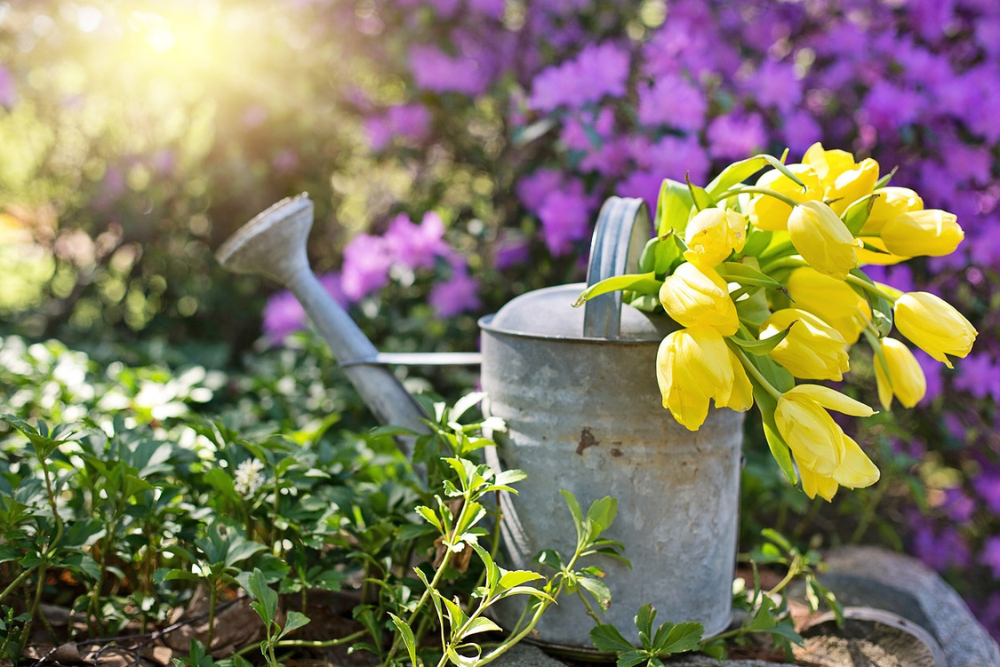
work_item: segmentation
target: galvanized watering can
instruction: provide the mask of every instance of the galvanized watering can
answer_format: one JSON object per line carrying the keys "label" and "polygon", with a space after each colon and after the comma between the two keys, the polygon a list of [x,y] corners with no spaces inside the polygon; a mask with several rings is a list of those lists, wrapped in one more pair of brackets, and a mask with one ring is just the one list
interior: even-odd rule
{"label": "galvanized watering can", "polygon": [[[519,484],[520,496],[501,499],[503,537],[510,567],[531,569],[533,556],[544,547],[572,554],[576,535],[559,490],[571,490],[584,507],[606,495],[618,499],[618,514],[608,536],[623,543],[632,568],[608,559],[600,563],[612,593],[612,606],[602,617],[628,635],[639,606],[651,602],[662,620],[702,622],[707,637],[723,631],[731,621],[731,590],[736,552],[742,415],[728,410],[712,410],[699,432],[689,432],[662,409],[653,366],[660,341],[675,325],[666,316],[654,317],[622,305],[620,293],[601,295],[577,310],[571,305],[585,287],[584,283],[536,290],[515,298],[494,315],[481,319],[482,386],[489,396],[489,412],[505,420],[509,430],[498,442],[499,465],[524,470],[529,477]],[[305,247],[313,218],[313,203],[304,195],[279,202],[242,227],[216,253],[221,264],[231,271],[266,275],[293,291],[357,389],[380,421],[425,431],[421,409],[385,364],[469,363],[479,361],[478,355],[381,355],[319,283],[308,264]],[[593,240],[587,283],[633,271],[649,229],[649,219],[641,200],[612,197],[602,208]],[[581,601],[569,597],[547,611],[537,626],[539,644],[577,654],[594,652],[588,635],[593,623]],[[519,609],[501,610],[501,623],[516,621]]]}

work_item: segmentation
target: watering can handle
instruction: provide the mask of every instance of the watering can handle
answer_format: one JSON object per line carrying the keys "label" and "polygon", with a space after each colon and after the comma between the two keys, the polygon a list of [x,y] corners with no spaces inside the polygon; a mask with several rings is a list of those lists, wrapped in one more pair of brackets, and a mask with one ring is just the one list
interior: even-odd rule
{"label": "watering can handle", "polygon": [[[643,200],[636,198],[623,198],[614,196],[607,199],[601,209],[593,236],[587,275],[588,288],[607,278],[637,271],[639,257],[649,237],[651,226],[648,210]],[[589,299],[584,306],[584,336],[593,338],[618,339],[620,326],[622,302],[622,291],[615,291]]]}

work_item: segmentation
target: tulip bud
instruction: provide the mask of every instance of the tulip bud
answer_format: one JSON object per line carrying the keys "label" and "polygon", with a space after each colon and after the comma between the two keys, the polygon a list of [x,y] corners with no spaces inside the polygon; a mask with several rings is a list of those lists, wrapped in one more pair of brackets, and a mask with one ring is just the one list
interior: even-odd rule
{"label": "tulip bud", "polygon": [[853,345],[859,338],[864,321],[871,318],[871,309],[866,300],[856,292],[845,282],[820,273],[811,268],[806,267],[794,270],[788,278],[787,287],[795,308],[809,312],[829,324],[841,334],[847,344]]}
{"label": "tulip bud", "polygon": [[788,231],[792,242],[799,254],[817,271],[841,280],[845,279],[850,269],[857,267],[857,258],[855,249],[861,245],[853,236],[844,223],[830,207],[818,201],[808,201],[795,206],[788,219]]}
{"label": "tulip bud", "polygon": [[656,370],[663,406],[668,409],[676,420],[690,430],[697,431],[707,416],[709,401],[713,398],[717,408],[726,407],[743,412],[752,406],[752,387],[743,367],[717,330],[710,327],[693,327],[673,332],[662,341],[657,352]]}
{"label": "tulip bud", "polygon": [[739,328],[739,320],[735,305],[729,295],[728,285],[713,268],[689,262],[685,262],[678,266],[674,273],[666,278],[659,292],[659,298],[668,315],[684,327],[711,326],[725,336],[734,335]]}
{"label": "tulip bud", "polygon": [[842,173],[857,166],[852,154],[842,150],[824,150],[821,143],[816,142],[804,154],[803,163],[813,168],[817,175],[824,184],[831,184]]}
{"label": "tulip bud", "polygon": [[745,245],[747,221],[743,215],[734,210],[713,207],[702,210],[688,222],[685,232],[685,242],[689,250],[684,255],[690,262],[697,262],[705,266],[715,266],[721,263],[734,251],[741,251]]}
{"label": "tulip bud", "polygon": [[817,317],[805,311],[791,308],[776,311],[761,325],[760,340],[770,338],[789,327],[788,334],[768,355],[798,378],[820,380],[843,380],[843,374],[849,370],[849,359],[845,340],[838,331]]}
{"label": "tulip bud", "polygon": [[875,194],[879,195],[874,201],[870,214],[861,231],[860,235],[873,234],[878,233],[889,220],[904,213],[922,210],[924,206],[921,198],[916,192],[908,188],[891,186],[876,190]]}
{"label": "tulip bud", "polygon": [[889,251],[895,254],[909,257],[918,256],[943,256],[953,253],[964,237],[964,231],[957,223],[955,215],[945,211],[932,209],[904,213],[886,222],[881,231],[881,239]]}
{"label": "tulip bud", "polygon": [[831,183],[827,183],[824,192],[824,199],[830,202],[830,207],[839,216],[855,201],[872,193],[879,177],[879,165],[875,160],[868,158],[857,165],[845,171],[836,177]]}
{"label": "tulip bud", "polygon": [[876,354],[874,364],[879,398],[883,407],[889,410],[894,393],[904,407],[911,408],[922,399],[926,391],[926,380],[922,369],[911,351],[900,341],[890,338],[884,338],[881,342],[883,356],[888,367],[884,367],[881,360]]}
{"label": "tulip bud", "polygon": [[843,432],[826,410],[831,409],[855,416],[867,417],[875,413],[869,407],[829,388],[818,385],[802,384],[794,387],[779,398],[775,412],[775,422],[779,432],[800,465],[819,475],[831,477],[844,460],[846,449]]}
{"label": "tulip bud", "polygon": [[854,440],[843,433],[842,438],[844,449],[844,455],[841,463],[831,475],[821,475],[811,470],[799,462],[799,472],[803,490],[811,499],[819,495],[828,501],[832,500],[838,489],[842,485],[848,488],[861,488],[871,486],[880,478],[880,472]]}
{"label": "tulip bud", "polygon": [[[765,173],[756,183],[757,187],[766,188],[785,195],[798,202],[821,200],[823,192],[823,185],[813,169],[807,165],[799,164],[788,165],[788,169],[806,186],[805,190],[777,169]],[[756,195],[749,203],[747,211],[750,222],[758,229],[769,231],[781,231],[787,229],[787,222],[792,210],[790,205],[774,197],[767,195]]]}
{"label": "tulip bud", "polygon": [[913,292],[904,294],[896,300],[894,311],[895,324],[900,333],[936,360],[942,362],[949,368],[953,367],[947,355],[963,358],[970,352],[978,333],[968,320],[949,304],[935,295],[924,292]]}

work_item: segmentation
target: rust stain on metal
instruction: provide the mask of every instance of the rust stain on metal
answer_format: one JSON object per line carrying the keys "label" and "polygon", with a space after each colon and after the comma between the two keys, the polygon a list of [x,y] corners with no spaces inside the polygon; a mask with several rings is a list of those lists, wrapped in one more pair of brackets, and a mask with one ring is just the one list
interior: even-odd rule
{"label": "rust stain on metal", "polygon": [[584,427],[581,432],[579,443],[575,453],[581,456],[586,449],[600,444],[594,436],[590,427]]}

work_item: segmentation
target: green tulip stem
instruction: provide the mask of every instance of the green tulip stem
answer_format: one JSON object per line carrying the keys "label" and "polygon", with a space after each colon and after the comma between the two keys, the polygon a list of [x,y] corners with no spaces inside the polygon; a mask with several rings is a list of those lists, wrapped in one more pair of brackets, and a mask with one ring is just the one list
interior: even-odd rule
{"label": "green tulip stem", "polygon": [[735,354],[749,374],[754,378],[761,387],[777,400],[781,398],[782,393],[775,388],[760,372],[739,347],[731,343],[730,348]]}
{"label": "green tulip stem", "polygon": [[884,299],[894,306],[897,299],[891,295],[879,289],[874,285],[854,275],[848,275],[845,281],[868,292],[873,295]]}
{"label": "green tulip stem", "polygon": [[794,208],[800,203],[785,194],[766,188],[751,186],[745,186],[743,187],[730,189],[722,193],[718,198],[720,201],[743,193],[756,194],[760,194],[770,196],[783,202]]}

